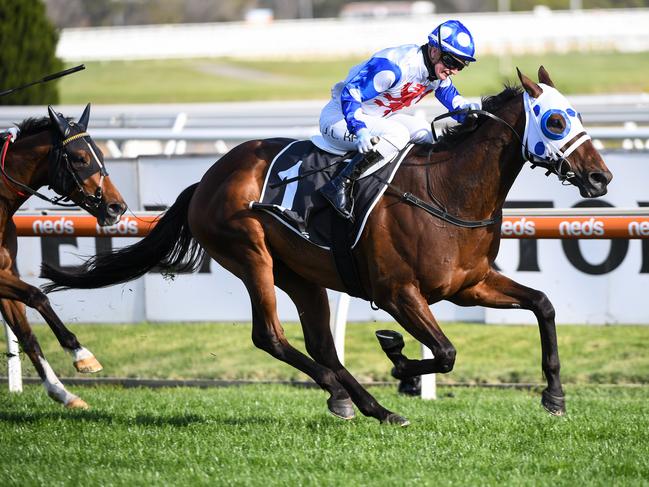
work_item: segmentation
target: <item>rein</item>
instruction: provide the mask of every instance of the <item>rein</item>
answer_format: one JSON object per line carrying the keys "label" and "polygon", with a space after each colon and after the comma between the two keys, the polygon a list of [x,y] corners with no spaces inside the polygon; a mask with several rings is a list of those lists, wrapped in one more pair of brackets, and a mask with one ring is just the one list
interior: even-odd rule
{"label": "rein", "polygon": [[13,190],[19,195],[24,197],[26,194],[16,188],[16,187],[21,189],[30,195],[35,196],[52,204],[67,207],[74,207],[78,205],[74,204],[68,204],[60,202],[67,197],[60,196],[56,198],[50,198],[15,179],[8,175],[5,169],[5,159],[9,144],[12,142],[12,135],[8,134],[5,139],[2,151],[2,158],[0,166],[0,171],[1,169],[3,179],[9,183],[9,185],[14,187]]}
{"label": "rein", "polygon": [[[5,160],[8,148],[13,138],[11,134],[7,134],[3,145],[1,157],[0,166],[3,178],[9,185],[16,185],[21,186],[21,183],[14,180],[6,173],[5,168]],[[27,196],[19,190],[14,187],[14,191],[21,196]]]}
{"label": "rein", "polygon": [[440,219],[459,227],[466,228],[477,228],[489,226],[495,224],[499,221],[500,216],[483,220],[466,220],[455,216],[449,213],[445,209],[434,206],[421,199],[409,192],[405,192],[390,182],[375,174],[369,175],[377,179],[391,189],[399,193],[402,200],[407,202],[422,209],[428,213]]}

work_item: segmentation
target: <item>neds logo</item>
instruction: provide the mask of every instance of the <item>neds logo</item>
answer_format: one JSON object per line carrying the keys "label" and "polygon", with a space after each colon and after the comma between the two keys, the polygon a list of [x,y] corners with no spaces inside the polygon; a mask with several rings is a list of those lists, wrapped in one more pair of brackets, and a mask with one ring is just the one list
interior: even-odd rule
{"label": "neds logo", "polygon": [[559,233],[563,236],[600,236],[604,235],[604,222],[597,220],[593,217],[585,221],[562,221],[559,225]]}
{"label": "neds logo", "polygon": [[34,234],[41,235],[50,235],[54,234],[59,235],[63,235],[67,234],[70,235],[74,234],[74,223],[72,220],[61,217],[60,219],[54,220],[47,219],[45,220],[35,220],[32,224],[32,230]]}
{"label": "neds logo", "polygon": [[534,221],[529,221],[524,217],[516,221],[504,221],[501,226],[501,231],[502,235],[511,236],[534,236],[536,233],[536,229]]}
{"label": "neds logo", "polygon": [[96,225],[96,231],[98,235],[131,235],[136,236],[138,233],[138,222],[134,219],[127,217],[123,217],[117,224],[109,226],[103,227]]}
{"label": "neds logo", "polygon": [[649,236],[649,221],[643,221],[641,222],[635,221],[628,224],[628,232],[629,236]]}

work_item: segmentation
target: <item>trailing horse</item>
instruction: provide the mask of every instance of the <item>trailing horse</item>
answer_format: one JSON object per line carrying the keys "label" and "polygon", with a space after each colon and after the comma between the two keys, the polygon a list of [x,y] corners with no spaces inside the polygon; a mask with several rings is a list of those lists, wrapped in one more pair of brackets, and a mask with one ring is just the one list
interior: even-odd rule
{"label": "trailing horse", "polygon": [[[499,248],[501,211],[508,192],[526,160],[548,168],[563,181],[576,185],[584,198],[604,195],[612,176],[581,126],[576,113],[554,86],[543,66],[538,73],[541,86],[518,72],[523,89],[507,87],[502,93],[484,100],[484,115],[474,124],[469,122],[448,131],[437,145],[416,145],[406,157],[392,183],[371,214],[354,252],[361,283],[368,298],[393,316],[406,331],[433,351],[434,359],[410,360],[401,353],[402,342],[392,333],[378,336],[399,378],[452,371],[457,353],[433,316],[428,305],[445,299],[463,306],[481,305],[490,307],[530,309],[537,317],[541,336],[541,364],[547,380],[541,403],[550,413],[559,415],[565,412],[553,308],[545,293],[520,285],[492,269]],[[185,189],[148,236],[134,245],[96,256],[74,271],[63,272],[44,264],[41,275],[54,281],[45,290],[100,287],[134,279],[156,266],[173,270],[179,265],[194,269],[200,261],[201,249],[244,282],[252,303],[252,339],[255,345],[309,375],[331,395],[327,401],[330,412],[347,420],[354,416],[353,402],[362,413],[383,422],[407,426],[409,420],[381,406],[339,362],[329,327],[329,310],[326,288],[346,291],[329,252],[304,240],[267,213],[251,209],[251,202],[258,201],[268,166],[289,141],[255,140],[238,145],[211,167],[200,182]],[[285,336],[276,311],[275,285],[286,291],[298,309],[309,357],[292,347]],[[403,194],[416,195],[419,201],[433,201],[454,217],[442,219],[421,209]],[[455,224],[462,221],[483,222],[478,226]]]}
{"label": "trailing horse", "polygon": [[[59,380],[45,358],[25,314],[25,304],[37,310],[53,331],[62,347],[74,356],[74,367],[81,373],[98,372],[102,367],[92,353],[81,345],[74,334],[67,329],[53,310],[47,297],[37,288],[21,280],[16,266],[17,236],[12,216],[32,194],[54,204],[66,206],[80,206],[96,217],[101,226],[116,224],[126,209],[126,204],[108,176],[103,159],[103,154],[86,131],[91,111],[88,104],[78,122],[69,121],[49,106],[49,116],[41,119],[28,119],[19,124],[20,134],[14,142],[7,136],[2,149],[0,196],[0,227],[2,231],[0,251],[0,310],[5,321],[16,336],[21,347],[33,363],[49,396],[68,407],[87,407],[86,403],[76,395],[70,393]],[[38,189],[48,184],[60,197],[52,199],[39,193]],[[60,203],[72,199],[72,204]]]}

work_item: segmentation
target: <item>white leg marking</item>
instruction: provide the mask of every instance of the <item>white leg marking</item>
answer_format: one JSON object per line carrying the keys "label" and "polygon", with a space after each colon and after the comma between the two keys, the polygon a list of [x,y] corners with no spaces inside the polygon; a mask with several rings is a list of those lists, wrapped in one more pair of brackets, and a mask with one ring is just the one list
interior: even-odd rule
{"label": "white leg marking", "polygon": [[44,370],[46,378],[43,383],[48,395],[53,399],[66,405],[79,397],[67,391],[65,387],[58,378],[45,358],[39,357],[40,363]]}
{"label": "white leg marking", "polygon": [[75,362],[85,359],[91,358],[94,357],[93,353],[84,347],[81,347],[69,352],[73,355],[73,357]]}

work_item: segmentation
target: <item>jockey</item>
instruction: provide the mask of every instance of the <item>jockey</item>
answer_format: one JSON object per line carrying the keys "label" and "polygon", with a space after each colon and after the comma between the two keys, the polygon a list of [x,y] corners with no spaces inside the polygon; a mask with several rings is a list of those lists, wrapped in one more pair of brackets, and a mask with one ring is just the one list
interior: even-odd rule
{"label": "jockey", "polygon": [[[320,117],[320,130],[326,142],[334,148],[343,151],[357,150],[358,154],[331,180],[319,191],[345,219],[352,219],[353,203],[351,192],[353,183],[368,169],[367,175],[380,167],[379,161],[386,163],[410,142],[421,143],[432,143],[432,133],[429,125],[425,120],[397,112],[403,108],[413,105],[429,93],[434,92],[436,97],[449,111],[465,108],[479,108],[478,104],[471,104],[458,93],[450,78],[474,61],[475,50],[473,37],[467,28],[458,20],[447,20],[435,28],[428,36],[428,43],[421,46],[413,44],[384,49],[374,54],[371,58],[352,68],[345,80],[336,84],[332,89],[332,98],[322,111]],[[452,116],[461,123],[465,117],[463,113]],[[373,137],[379,137],[379,142],[373,146]]]}

